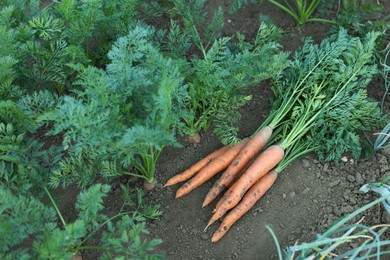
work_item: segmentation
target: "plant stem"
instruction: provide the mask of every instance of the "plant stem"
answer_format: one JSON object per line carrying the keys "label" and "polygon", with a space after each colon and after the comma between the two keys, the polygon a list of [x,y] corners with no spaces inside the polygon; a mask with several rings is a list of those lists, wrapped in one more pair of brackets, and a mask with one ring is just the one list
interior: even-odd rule
{"label": "plant stem", "polygon": [[291,92],[291,94],[286,94],[287,98],[284,98],[281,105],[277,111],[271,112],[271,114],[255,132],[256,133],[261,129],[268,125],[270,128],[274,129],[279,126],[282,121],[295,105],[297,101],[300,97],[303,92],[307,87],[303,85],[305,82],[314,71],[322,62],[325,58],[325,54],[324,57],[318,61],[316,65],[309,71],[297,85],[291,86],[289,87],[288,92]]}
{"label": "plant stem", "polygon": [[292,16],[294,20],[298,23],[299,23],[299,19],[298,15],[294,12],[292,7],[286,2],[286,3],[288,7],[285,6],[276,1],[272,0],[269,0],[269,2],[286,12],[291,16]]}
{"label": "plant stem", "polygon": [[331,20],[320,18],[310,18],[310,17],[314,12],[317,8],[321,1],[317,0],[312,0],[309,5],[308,7],[307,4],[307,0],[296,0],[294,1],[295,5],[297,11],[295,11],[293,7],[287,2],[289,1],[284,1],[286,5],[284,5],[274,0],[269,0],[270,3],[276,6],[284,11],[290,15],[296,22],[299,26],[301,26],[306,23],[311,22],[320,22],[331,23],[336,24],[336,22]]}
{"label": "plant stem", "polygon": [[63,225],[65,230],[67,230],[67,225],[62,215],[50,193],[46,187],[44,187],[44,189],[48,196],[56,211]]}
{"label": "plant stem", "polygon": [[108,251],[106,247],[100,246],[82,246],[78,247],[79,252],[81,250],[97,250]]}
{"label": "plant stem", "polygon": [[382,98],[381,103],[381,109],[383,112],[383,110],[385,99],[388,93],[390,85],[388,78],[388,74],[390,73],[390,67],[388,64],[387,66],[387,61],[390,54],[390,44],[387,48],[387,50],[385,56],[381,65],[383,66],[382,74],[383,80],[384,78],[385,91]]}

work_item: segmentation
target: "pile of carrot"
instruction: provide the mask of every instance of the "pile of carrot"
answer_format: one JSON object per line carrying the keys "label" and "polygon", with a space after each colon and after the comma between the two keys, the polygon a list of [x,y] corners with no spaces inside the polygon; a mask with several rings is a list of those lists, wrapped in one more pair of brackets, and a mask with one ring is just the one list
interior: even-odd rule
{"label": "pile of carrot", "polygon": [[[218,229],[214,232],[211,241],[216,243],[227,233],[231,226],[255,205],[274,184],[280,172],[296,159],[310,152],[320,150],[317,135],[324,125],[342,121],[334,117],[345,116],[328,112],[343,105],[342,113],[346,115],[357,114],[354,105],[353,100],[358,98],[354,93],[364,88],[369,81],[371,74],[367,70],[372,64],[373,43],[376,37],[373,33],[363,41],[348,36],[345,31],[340,31],[338,38],[324,41],[321,45],[305,45],[294,62],[290,71],[280,80],[276,90],[277,97],[274,108],[266,120],[253,135],[237,144],[224,146],[208,155],[183,172],[169,179],[164,186],[169,186],[185,182],[176,192],[176,199],[186,195],[212,178],[218,173],[223,172],[204,198],[203,208],[219,197],[210,219],[205,229],[223,217],[223,219]],[[375,106],[367,107],[359,112],[359,117],[369,117],[375,114]],[[338,71],[352,65],[357,63],[351,70],[338,76]],[[366,125],[351,125],[357,129],[347,129],[351,131],[357,131],[369,126],[369,121]],[[367,102],[363,94],[361,100]],[[341,129],[345,125],[335,126]],[[355,62],[351,57],[359,59]],[[328,133],[336,135],[338,129],[333,133]]]}

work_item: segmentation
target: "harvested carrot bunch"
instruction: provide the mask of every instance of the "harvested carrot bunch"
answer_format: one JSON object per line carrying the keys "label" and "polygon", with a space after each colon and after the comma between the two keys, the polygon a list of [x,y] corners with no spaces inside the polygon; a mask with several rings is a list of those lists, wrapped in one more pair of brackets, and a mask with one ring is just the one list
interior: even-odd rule
{"label": "harvested carrot bunch", "polygon": [[209,155],[181,174],[173,177],[167,182],[166,186],[175,184],[181,181],[187,181],[177,190],[176,197],[178,198],[187,194],[207,181],[220,172],[223,172],[207,194],[202,205],[204,207],[220,196],[206,229],[223,217],[219,228],[213,233],[212,242],[217,242],[226,234],[232,225],[254,206],[257,201],[272,187],[281,171],[298,158],[314,150],[322,160],[339,160],[344,152],[351,151],[356,159],[361,155],[362,143],[358,135],[361,131],[372,131],[383,126],[385,118],[381,113],[377,103],[367,97],[366,86],[377,72],[374,60],[376,33],[368,33],[364,39],[349,36],[343,28],[337,33],[316,46],[310,40],[306,40],[302,48],[296,52],[293,59],[284,73],[274,80],[273,90],[276,97],[273,102],[273,106],[269,116],[253,135],[237,144],[227,145]]}

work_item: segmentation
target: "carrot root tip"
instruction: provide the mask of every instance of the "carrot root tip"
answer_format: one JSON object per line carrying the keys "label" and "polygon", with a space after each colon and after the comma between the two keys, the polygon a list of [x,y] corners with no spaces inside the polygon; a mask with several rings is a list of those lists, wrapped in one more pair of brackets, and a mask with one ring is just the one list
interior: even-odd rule
{"label": "carrot root tip", "polygon": [[184,195],[176,193],[175,198],[177,199],[183,196]]}

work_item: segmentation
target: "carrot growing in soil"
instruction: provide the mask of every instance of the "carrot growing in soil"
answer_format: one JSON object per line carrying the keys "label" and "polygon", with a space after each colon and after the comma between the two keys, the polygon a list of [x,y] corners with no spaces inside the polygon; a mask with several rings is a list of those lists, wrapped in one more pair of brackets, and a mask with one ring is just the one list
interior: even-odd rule
{"label": "carrot growing in soil", "polygon": [[193,176],[203,168],[209,163],[216,158],[221,155],[229,149],[232,147],[229,145],[227,145],[209,154],[205,157],[199,161],[183,172],[174,176],[168,180],[164,186],[165,187],[177,184],[178,183],[186,181],[193,177]]}
{"label": "carrot growing in soil", "polygon": [[224,153],[217,157],[204,167],[193,177],[184,184],[177,190],[176,194],[176,198],[181,197],[189,193],[213,177],[214,175],[223,170],[231,163],[240,151],[246,144],[249,140],[245,137],[240,143],[233,146],[229,149],[224,152]]}

